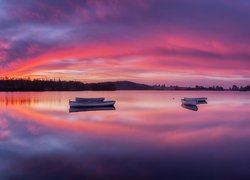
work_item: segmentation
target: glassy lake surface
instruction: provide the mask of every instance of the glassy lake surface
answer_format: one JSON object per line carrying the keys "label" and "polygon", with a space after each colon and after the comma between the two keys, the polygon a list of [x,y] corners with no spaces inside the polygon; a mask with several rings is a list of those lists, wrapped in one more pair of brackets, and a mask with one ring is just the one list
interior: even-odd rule
{"label": "glassy lake surface", "polygon": [[[206,92],[164,91],[116,91],[114,92],[41,92],[19,93],[8,93],[0,92],[0,179],[96,179],[100,178],[121,179],[200,179],[228,179],[250,179],[250,92]],[[104,97],[111,100],[116,100],[115,110],[91,111],[69,113],[68,100],[77,96],[84,97]],[[198,112],[182,108],[180,98],[185,97],[197,97],[199,96],[208,97],[208,104],[198,105]]]}

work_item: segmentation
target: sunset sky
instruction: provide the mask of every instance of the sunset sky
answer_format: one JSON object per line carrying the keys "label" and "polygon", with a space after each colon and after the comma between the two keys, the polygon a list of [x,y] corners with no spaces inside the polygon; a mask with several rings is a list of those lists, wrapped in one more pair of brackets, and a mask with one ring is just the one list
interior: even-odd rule
{"label": "sunset sky", "polygon": [[126,80],[150,84],[183,85],[222,85],[226,87],[234,84],[241,85],[250,85],[250,0],[244,0],[0,0],[0,77],[13,77],[18,78],[23,77],[74,80],[85,82],[94,82]]}

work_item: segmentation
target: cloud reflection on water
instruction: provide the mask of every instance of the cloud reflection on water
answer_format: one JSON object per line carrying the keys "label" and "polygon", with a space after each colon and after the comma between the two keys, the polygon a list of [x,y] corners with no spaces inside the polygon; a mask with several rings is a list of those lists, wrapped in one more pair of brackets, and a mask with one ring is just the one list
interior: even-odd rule
{"label": "cloud reflection on water", "polygon": [[[126,173],[132,170],[137,177],[157,177],[157,172],[166,177],[165,172],[171,174],[170,170],[183,173],[195,179],[199,174],[191,176],[190,172],[196,168],[211,178],[213,174],[207,168],[214,168],[216,175],[225,175],[223,171],[236,168],[235,172],[231,170],[231,175],[238,175],[240,170],[234,166],[227,167],[226,162],[234,162],[246,167],[250,167],[248,155],[250,141],[249,100],[249,94],[241,93],[235,103],[226,103],[228,98],[235,95],[225,92],[224,96],[209,92],[209,104],[202,106],[196,114],[180,107],[180,98],[191,92],[167,92],[163,93],[149,92],[105,92],[105,97],[117,100],[116,111],[90,111],[79,113],[69,113],[67,101],[78,94],[78,92],[65,92],[55,97],[53,92],[46,93],[14,93],[10,94],[14,103],[9,103],[6,107],[6,94],[0,93],[0,135],[1,155],[0,172],[9,176],[11,167],[16,169],[15,173],[11,174],[11,179],[19,176],[32,177],[38,173],[44,174],[41,179],[55,173],[60,177],[60,172],[64,171],[61,175],[76,177],[97,177],[102,176],[117,177],[121,175],[127,177]],[[25,97],[30,104],[17,103]],[[86,94],[98,96],[98,92],[86,92]],[[222,161],[221,167],[211,165]],[[173,179],[177,176],[172,175],[167,176]],[[196,164],[190,163],[193,157]],[[46,164],[53,166],[47,169]],[[248,174],[243,171],[241,175]],[[221,98],[222,104],[218,103]],[[69,172],[64,172],[66,168]]]}

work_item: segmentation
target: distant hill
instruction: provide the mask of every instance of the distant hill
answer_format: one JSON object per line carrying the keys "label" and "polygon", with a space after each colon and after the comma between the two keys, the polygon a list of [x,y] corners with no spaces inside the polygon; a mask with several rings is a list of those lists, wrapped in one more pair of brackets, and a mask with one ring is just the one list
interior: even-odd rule
{"label": "distant hill", "polygon": [[114,83],[117,91],[118,90],[150,90],[154,89],[153,86],[150,86],[145,84],[141,84],[129,81],[117,81],[115,82]]}

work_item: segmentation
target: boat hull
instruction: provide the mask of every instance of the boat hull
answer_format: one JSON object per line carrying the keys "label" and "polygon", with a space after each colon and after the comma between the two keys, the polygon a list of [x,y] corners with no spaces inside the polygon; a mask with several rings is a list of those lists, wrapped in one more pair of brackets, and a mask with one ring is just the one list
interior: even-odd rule
{"label": "boat hull", "polygon": [[83,98],[77,97],[76,96],[75,101],[80,102],[100,102],[104,101],[105,98]]}
{"label": "boat hull", "polygon": [[184,99],[181,100],[182,104],[187,105],[193,105],[195,106],[199,103],[196,101],[188,101]]}
{"label": "boat hull", "polygon": [[70,101],[69,104],[70,107],[98,107],[113,106],[115,103],[115,101],[111,101],[95,102],[82,102],[74,101]]}
{"label": "boat hull", "polygon": [[186,98],[185,96],[184,100],[187,101],[192,101],[203,102],[207,100],[207,98],[206,97],[194,98]]}

